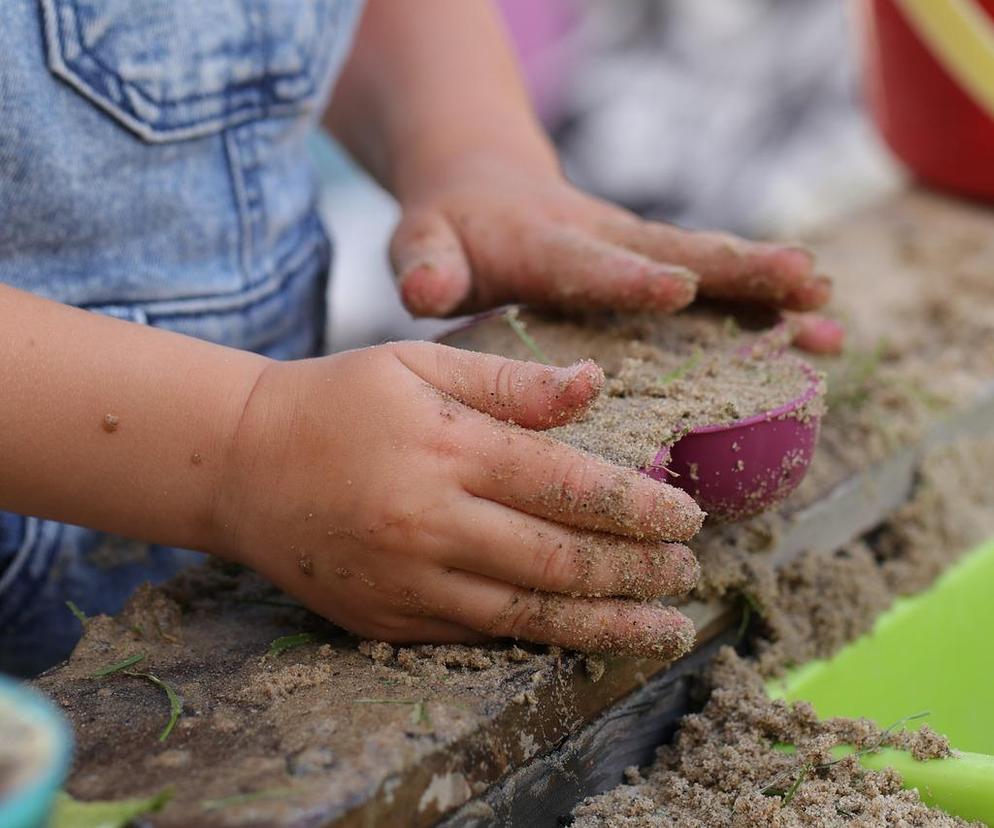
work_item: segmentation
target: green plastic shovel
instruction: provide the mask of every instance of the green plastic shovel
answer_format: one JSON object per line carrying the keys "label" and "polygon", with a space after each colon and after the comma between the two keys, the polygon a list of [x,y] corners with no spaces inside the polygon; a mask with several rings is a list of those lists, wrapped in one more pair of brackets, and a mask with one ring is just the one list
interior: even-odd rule
{"label": "green plastic shovel", "polygon": [[811,662],[766,686],[771,697],[810,701],[821,717],[869,717],[883,728],[920,711],[929,711],[929,717],[905,724],[910,729],[925,723],[948,737],[957,754],[951,758],[918,762],[905,752],[888,748],[860,756],[861,763],[868,768],[894,767],[902,775],[905,786],[917,788],[924,802],[966,819],[994,824],[994,579],[994,539],[968,555],[940,577],[932,588],[916,597],[901,599],[877,620],[873,630],[826,661]]}

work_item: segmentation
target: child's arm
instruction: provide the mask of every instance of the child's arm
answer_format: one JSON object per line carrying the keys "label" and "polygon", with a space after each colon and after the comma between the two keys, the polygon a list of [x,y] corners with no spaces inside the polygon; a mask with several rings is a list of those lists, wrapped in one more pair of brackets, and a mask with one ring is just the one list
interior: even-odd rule
{"label": "child's arm", "polygon": [[685,652],[693,640],[692,624],[673,609],[622,599],[684,593],[696,582],[698,570],[691,551],[677,542],[693,536],[704,517],[687,494],[629,470],[618,469],[535,432],[577,416],[597,393],[604,376],[591,362],[560,369],[422,343],[401,343],[315,359],[284,363],[53,303],[0,284],[0,508],[68,521],[151,541],[210,551],[255,568],[316,611],[362,635],[398,641],[469,641],[504,634],[584,649],[612,649],[666,658]]}
{"label": "child's arm", "polygon": [[[806,251],[786,245],[748,242],[725,234],[685,232],[664,224],[643,221],[626,211],[577,191],[561,176],[553,149],[532,113],[497,14],[486,0],[369,0],[352,53],[324,122],[400,201],[404,214],[390,250],[406,306],[417,315],[443,315],[477,310],[508,301],[575,307],[675,310],[691,302],[696,293],[733,300],[757,301],[789,310],[810,310],[826,303],[831,290],[828,281],[814,274],[812,258]],[[807,344],[838,346],[841,332],[822,332],[808,332]]]}
{"label": "child's arm", "polygon": [[0,284],[0,508],[75,523],[169,545],[213,550],[214,505],[240,412],[267,360],[255,355],[62,305]]}

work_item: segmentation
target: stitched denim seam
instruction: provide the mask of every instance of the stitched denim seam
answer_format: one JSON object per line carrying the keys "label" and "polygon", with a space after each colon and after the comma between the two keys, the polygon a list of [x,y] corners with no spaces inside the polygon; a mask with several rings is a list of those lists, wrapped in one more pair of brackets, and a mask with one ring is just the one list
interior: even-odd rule
{"label": "stitched denim seam", "polygon": [[0,579],[0,596],[15,579],[16,575],[27,559],[27,555],[34,541],[37,519],[25,517],[25,528],[21,543]]}
{"label": "stitched denim seam", "polygon": [[233,130],[233,140],[238,149],[239,170],[245,195],[246,220],[251,230],[252,247],[249,251],[250,258],[248,262],[247,276],[250,284],[254,281],[256,270],[265,271],[264,265],[259,261],[259,251],[255,244],[260,239],[264,237],[266,229],[265,218],[264,196],[259,179],[259,163],[258,159],[259,149],[254,122],[249,122]]}
{"label": "stitched denim seam", "polygon": [[[37,552],[35,548],[41,535],[40,528],[40,520],[32,517],[24,517],[24,533],[21,544],[0,580],[0,597],[9,590],[14,583],[23,583],[16,577],[28,562],[32,553]],[[0,613],[0,628],[5,625],[8,619],[15,616],[23,603],[23,599],[15,605],[5,602]],[[21,592],[30,592],[33,590],[21,590]]]}
{"label": "stitched denim seam", "polygon": [[247,195],[245,187],[243,166],[240,162],[240,151],[232,128],[224,131],[224,143],[236,210],[238,215],[239,235],[239,250],[240,268],[246,284],[251,284],[252,270],[251,266],[254,247],[254,240],[251,223],[248,217]]}
{"label": "stitched denim seam", "polygon": [[[305,91],[287,100],[256,100],[234,107],[224,107],[225,92],[205,93],[201,96],[189,96],[181,100],[160,102],[150,98],[132,82],[124,80],[81,45],[80,50],[108,76],[112,78],[124,89],[132,90],[160,110],[160,117],[154,120],[145,120],[118,103],[94,85],[94,78],[76,62],[65,59],[64,34],[55,4],[61,0],[40,0],[44,19],[44,35],[50,71],[76,90],[92,103],[146,141],[153,143],[200,137],[262,117],[274,117],[293,114],[305,109],[314,96],[316,68],[293,75],[279,73],[258,79],[245,88],[272,87],[272,79],[308,77],[311,81]],[[174,120],[177,108],[213,98],[221,103],[220,112],[198,119]]]}
{"label": "stitched denim seam", "polygon": [[[163,300],[137,301],[133,303],[111,303],[122,307],[139,306],[149,317],[162,318],[186,316],[192,314],[229,312],[250,307],[276,293],[291,274],[299,270],[325,245],[329,244],[329,239],[316,215],[311,214],[302,226],[308,239],[282,260],[262,279],[244,289],[206,297],[200,296],[181,297]],[[79,303],[82,309],[94,309],[106,306],[107,302]]]}
{"label": "stitched denim seam", "polygon": [[[319,243],[308,248],[308,254],[296,267],[287,269],[281,273],[274,285],[268,286],[270,290],[253,294],[249,300],[238,307],[239,310],[248,311],[267,301],[281,292],[292,281],[307,274],[306,267],[313,262],[318,263],[327,258],[323,253],[324,244]],[[200,317],[206,317],[226,314],[230,309],[205,308],[201,307],[192,312],[179,308],[167,308],[160,312],[146,311],[146,315],[150,325],[154,325],[158,322],[184,318],[193,315]]]}
{"label": "stitched denim seam", "polygon": [[[124,87],[129,88],[150,104],[159,107],[171,107],[225,96],[231,89],[273,89],[274,81],[306,78],[309,82],[306,92],[292,98],[284,99],[286,103],[298,102],[313,95],[315,90],[314,76],[322,73],[314,69],[303,69],[297,72],[283,72],[266,70],[259,76],[241,83],[233,84],[215,92],[192,93],[180,98],[157,98],[135,81],[125,80],[116,69],[110,66],[94,51],[85,47],[80,24],[79,6],[74,0],[43,0],[43,2],[53,2],[63,5],[71,5],[74,11],[76,34],[81,53],[85,53],[90,60],[105,73],[113,78]],[[76,73],[84,75],[86,70],[75,63],[66,60],[61,22],[57,24],[63,62]],[[307,55],[308,60],[313,60],[316,49],[311,49]],[[272,97],[278,97],[274,91]]]}

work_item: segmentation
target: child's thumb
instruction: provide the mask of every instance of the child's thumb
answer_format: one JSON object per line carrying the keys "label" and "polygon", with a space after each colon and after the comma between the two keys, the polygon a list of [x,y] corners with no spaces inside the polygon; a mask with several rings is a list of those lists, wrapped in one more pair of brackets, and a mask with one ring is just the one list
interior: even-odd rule
{"label": "child's thumb", "polygon": [[470,268],[458,236],[447,220],[438,212],[417,209],[405,211],[391,241],[390,258],[397,277],[402,301],[413,316],[445,316],[451,314],[468,296],[470,289]]}
{"label": "child's thumb", "polygon": [[593,361],[582,361],[565,368],[555,367],[425,343],[406,343],[395,347],[398,358],[411,370],[426,382],[470,407],[504,421],[509,421],[530,429],[545,429],[571,422],[584,413],[599,393],[604,381],[603,370]]}

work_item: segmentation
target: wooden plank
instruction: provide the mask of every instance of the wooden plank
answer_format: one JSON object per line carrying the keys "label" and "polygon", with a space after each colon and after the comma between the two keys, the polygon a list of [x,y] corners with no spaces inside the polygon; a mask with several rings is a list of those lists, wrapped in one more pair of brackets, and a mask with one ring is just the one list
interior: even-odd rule
{"label": "wooden plank", "polygon": [[722,645],[734,643],[734,631],[725,630],[689,655],[648,680],[645,685],[602,713],[594,722],[547,754],[532,761],[480,798],[469,803],[440,824],[441,828],[483,828],[487,826],[556,826],[582,797],[610,789],[618,783],[625,768],[644,765],[651,761],[658,746],[669,740],[680,716],[689,711],[688,698],[694,678]]}

